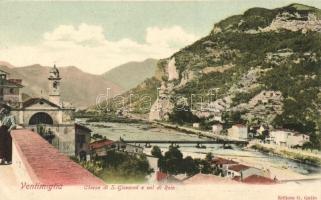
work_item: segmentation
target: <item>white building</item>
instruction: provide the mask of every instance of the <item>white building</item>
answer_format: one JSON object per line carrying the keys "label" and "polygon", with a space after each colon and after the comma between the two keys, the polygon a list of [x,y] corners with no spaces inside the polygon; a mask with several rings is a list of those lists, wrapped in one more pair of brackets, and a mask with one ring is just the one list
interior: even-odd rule
{"label": "white building", "polygon": [[247,126],[240,124],[236,124],[238,125],[234,125],[229,129],[228,130],[228,136],[233,138],[240,139],[248,139],[248,130]]}
{"label": "white building", "polygon": [[193,128],[197,128],[197,130],[200,126],[200,124],[198,123],[193,123],[192,127],[193,125]]}
{"label": "white building", "polygon": [[241,181],[246,178],[254,175],[270,178],[271,174],[269,170],[254,168],[256,167],[252,167],[241,164],[236,164],[238,165],[232,165],[227,168],[225,172],[225,174],[228,178],[232,178],[235,180],[241,180]]}
{"label": "white building", "polygon": [[297,146],[302,146],[304,143],[309,141],[310,139],[308,135],[304,134],[297,133],[290,130],[280,129],[269,132],[271,133],[269,138],[267,138],[267,141],[273,144],[290,147]]}
{"label": "white building", "polygon": [[216,124],[212,126],[212,132],[215,134],[220,134],[223,129],[223,126],[220,124]]}

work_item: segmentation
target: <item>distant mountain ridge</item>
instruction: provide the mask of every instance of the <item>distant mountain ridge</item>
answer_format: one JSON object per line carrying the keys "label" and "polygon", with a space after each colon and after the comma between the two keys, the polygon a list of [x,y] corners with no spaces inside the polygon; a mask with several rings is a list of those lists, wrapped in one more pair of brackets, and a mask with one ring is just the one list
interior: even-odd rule
{"label": "distant mountain ridge", "polygon": [[[61,88],[62,86],[61,93],[63,100],[71,103],[78,108],[86,108],[89,106],[95,105],[97,96],[103,94],[107,94],[107,88],[110,88],[110,97],[120,94],[134,87],[139,83],[145,80],[145,79],[153,76],[156,66],[157,60],[153,59],[148,59],[142,62],[130,62],[115,68],[101,75],[96,75],[84,72],[74,66],[59,67],[60,73],[62,77]],[[0,70],[8,72],[10,78],[19,78],[23,80],[24,87],[22,90],[24,98],[42,96],[46,97],[48,94],[48,76],[50,67],[37,64],[23,67],[16,67],[8,62],[0,61]]]}
{"label": "distant mountain ridge", "polygon": [[156,68],[157,64],[157,60],[155,59],[147,59],[141,62],[130,62],[119,66],[110,70],[102,75],[107,80],[112,82],[121,87],[126,91],[133,88],[146,79],[152,77],[155,73]]}
{"label": "distant mountain ridge", "polygon": [[[62,79],[61,84],[61,95],[63,100],[71,103],[75,106],[81,108],[85,108],[89,105],[94,105],[98,94],[106,94],[107,88],[111,88],[112,94],[117,94],[122,93],[123,89],[117,85],[109,81],[98,75],[93,75],[82,71],[75,67],[72,66],[68,67],[63,67],[59,68]],[[9,73],[9,78],[19,78],[23,80],[22,84],[24,85],[22,92],[27,96],[35,97],[40,96],[46,97],[48,94],[48,78],[50,67],[46,67],[39,65],[34,65],[23,67],[12,67],[10,68],[3,65],[0,68],[0,69]]]}

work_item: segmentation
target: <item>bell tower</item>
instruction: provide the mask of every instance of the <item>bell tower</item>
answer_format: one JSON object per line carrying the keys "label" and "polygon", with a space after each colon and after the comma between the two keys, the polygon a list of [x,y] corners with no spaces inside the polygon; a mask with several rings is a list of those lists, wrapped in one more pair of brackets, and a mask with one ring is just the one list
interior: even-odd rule
{"label": "bell tower", "polygon": [[60,92],[60,80],[61,80],[60,76],[59,71],[56,66],[55,64],[51,70],[50,69],[49,75],[49,79],[48,77],[49,83],[49,101],[50,101],[55,104],[60,106],[61,105]]}

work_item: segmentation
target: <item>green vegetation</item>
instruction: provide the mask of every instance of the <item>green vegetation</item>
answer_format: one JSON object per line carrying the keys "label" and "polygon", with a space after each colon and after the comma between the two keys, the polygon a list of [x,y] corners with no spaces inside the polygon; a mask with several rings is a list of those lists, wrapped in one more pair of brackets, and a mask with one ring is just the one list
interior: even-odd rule
{"label": "green vegetation", "polygon": [[251,148],[262,152],[267,154],[271,154],[278,155],[278,156],[294,160],[298,161],[303,163],[316,165],[321,166],[321,159],[315,156],[315,157],[307,155],[305,155],[302,153],[297,153],[292,151],[284,150],[278,150],[274,148],[270,148],[257,144],[253,145],[252,144]]}
{"label": "green vegetation", "polygon": [[[185,97],[189,103],[194,94],[192,105],[187,105],[185,111],[176,109],[170,115],[170,121],[183,125],[189,125],[194,122],[199,122],[202,129],[207,129],[213,123],[208,119],[200,119],[191,112],[191,107],[202,101],[214,100],[228,96],[234,97],[232,106],[236,106],[242,103],[247,103],[250,99],[263,90],[281,91],[284,98],[281,103],[283,103],[283,113],[271,118],[272,125],[277,128],[286,128],[311,135],[311,147],[321,149],[321,119],[320,114],[321,106],[321,94],[320,90],[321,80],[321,33],[310,31],[303,33],[299,31],[280,30],[276,31],[249,33],[248,30],[256,30],[268,26],[278,14],[284,12],[301,14],[301,16],[291,16],[298,20],[305,20],[310,13],[321,16],[321,11],[316,8],[299,4],[292,4],[285,7],[271,10],[260,8],[253,8],[248,10],[242,15],[233,16],[219,22],[214,26],[221,28],[221,32],[214,32],[177,52],[168,59],[175,58],[175,64],[179,74],[179,80],[169,82],[174,84],[173,97],[178,96]],[[146,80],[141,84],[125,94],[125,105],[130,109],[132,113],[147,114],[151,104],[157,99],[157,89],[163,80],[168,83],[166,72],[168,58],[158,61],[155,77]],[[241,86],[240,79],[251,70],[259,68],[266,71],[260,74],[255,81],[256,89],[248,89],[244,91],[231,90],[232,86]],[[257,123],[245,118],[247,113],[236,111],[224,113],[223,117],[228,125],[239,123]],[[221,67],[225,65],[234,66],[224,71],[203,73],[204,68]],[[182,86],[180,84],[184,75],[193,73],[193,79]],[[119,103],[115,102],[109,106],[112,112],[116,112]],[[142,100],[141,96],[150,96],[149,104]],[[264,109],[267,115],[276,110],[270,109]],[[130,103],[129,98],[130,94],[136,95]],[[213,94],[211,90],[219,88]]]}
{"label": "green vegetation", "polygon": [[169,120],[178,124],[181,125],[188,123],[190,124],[195,122],[199,122],[199,118],[197,116],[193,115],[189,107],[185,107],[181,109],[174,109],[172,113],[169,116]]}
{"label": "green vegetation", "polygon": [[153,172],[149,165],[148,161],[145,155],[134,155],[126,153],[111,151],[109,151],[107,156],[103,158],[96,158],[90,161],[85,161],[79,162],[82,166],[103,180],[107,183],[132,183],[145,182],[147,176]]}
{"label": "green vegetation", "polygon": [[157,146],[153,146],[152,150],[151,151],[151,155],[156,156],[154,157],[161,158],[162,157],[162,153],[160,148]]}
{"label": "green vegetation", "polygon": [[210,164],[211,160],[213,157],[212,155],[208,154],[205,159],[201,160],[202,159],[193,159],[192,157],[188,156],[184,158],[183,159],[183,155],[177,147],[169,147],[169,149],[165,154],[160,156],[158,162],[158,166],[162,172],[164,172],[173,175],[182,174],[186,173],[189,177],[200,172],[207,174],[213,173],[213,169]]}
{"label": "green vegetation", "polygon": [[95,108],[98,112],[107,114],[108,112],[113,114],[119,111],[129,111],[130,113],[145,114],[149,112],[152,104],[156,101],[158,93],[157,87],[158,89],[160,86],[160,81],[154,77],[147,79],[136,87],[125,93],[117,96],[106,101],[100,104],[100,109]]}
{"label": "green vegetation", "polygon": [[143,121],[138,119],[133,119],[125,117],[118,117],[114,115],[106,114],[98,114],[94,116],[93,116],[86,120],[86,122],[106,122],[123,123],[147,123]]}

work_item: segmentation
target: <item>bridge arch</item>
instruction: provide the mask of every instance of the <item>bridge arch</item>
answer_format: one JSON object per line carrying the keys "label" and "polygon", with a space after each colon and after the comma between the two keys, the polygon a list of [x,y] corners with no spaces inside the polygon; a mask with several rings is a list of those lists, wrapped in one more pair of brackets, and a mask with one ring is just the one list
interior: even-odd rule
{"label": "bridge arch", "polygon": [[48,113],[44,112],[38,112],[34,114],[33,114],[29,120],[29,125],[45,124],[49,125],[53,125],[53,120],[52,118]]}

